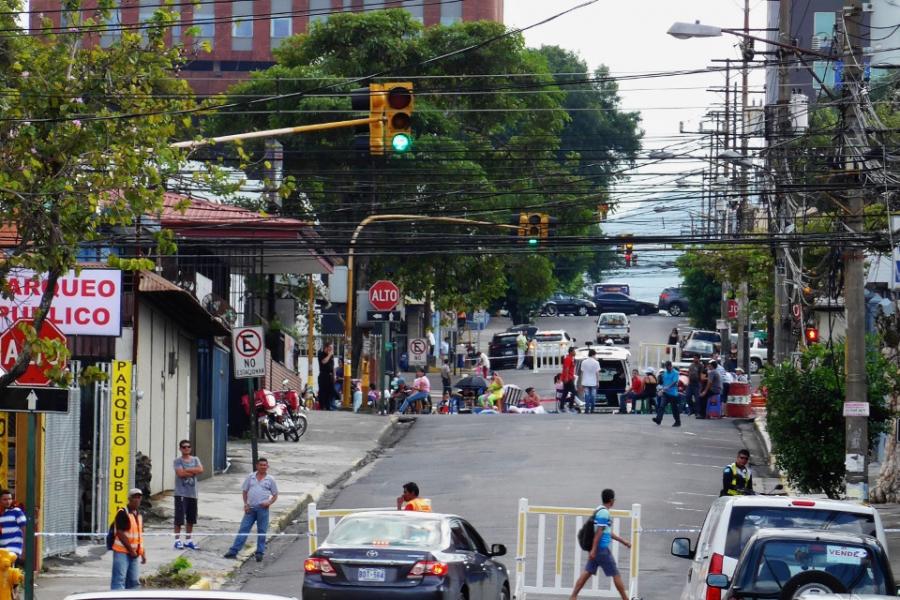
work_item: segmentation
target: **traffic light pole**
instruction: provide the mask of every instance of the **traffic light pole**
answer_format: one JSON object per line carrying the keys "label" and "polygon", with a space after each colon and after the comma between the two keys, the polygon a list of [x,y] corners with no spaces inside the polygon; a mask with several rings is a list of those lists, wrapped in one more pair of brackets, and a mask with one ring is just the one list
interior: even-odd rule
{"label": "traffic light pole", "polygon": [[352,396],[351,390],[352,358],[352,337],[354,321],[353,316],[355,294],[354,289],[354,253],[356,242],[360,234],[367,225],[377,222],[438,222],[458,224],[475,225],[505,229],[518,230],[518,226],[502,224],[486,221],[479,221],[461,218],[414,215],[404,214],[389,214],[385,215],[372,215],[363,219],[354,231],[349,244],[347,263],[347,304],[345,322],[345,330],[343,368],[342,406],[346,409],[351,408]]}
{"label": "traffic light pole", "polygon": [[386,117],[382,115],[378,117],[372,117],[341,121],[305,125],[283,128],[255,131],[196,140],[177,142],[169,145],[173,148],[185,148],[190,149],[223,143],[251,139],[266,138],[290,134],[313,132],[360,126],[385,121]]}

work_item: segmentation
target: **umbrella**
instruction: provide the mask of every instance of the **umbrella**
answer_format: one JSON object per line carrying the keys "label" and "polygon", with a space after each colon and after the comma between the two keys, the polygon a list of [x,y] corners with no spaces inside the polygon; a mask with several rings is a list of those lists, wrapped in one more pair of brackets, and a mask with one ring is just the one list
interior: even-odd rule
{"label": "umbrella", "polygon": [[456,387],[461,388],[467,388],[482,389],[488,387],[488,382],[483,377],[475,375],[470,375],[460,380],[456,383]]}

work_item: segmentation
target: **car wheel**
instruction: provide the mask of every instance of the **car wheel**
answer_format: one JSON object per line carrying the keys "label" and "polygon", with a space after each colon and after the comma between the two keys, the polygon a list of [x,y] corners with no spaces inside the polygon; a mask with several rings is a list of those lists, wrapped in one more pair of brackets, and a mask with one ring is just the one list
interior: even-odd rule
{"label": "car wheel", "polygon": [[504,582],[502,586],[500,591],[499,600],[510,600],[510,591],[508,582]]}
{"label": "car wheel", "polygon": [[629,344],[629,342],[630,338],[626,336],[626,337],[623,338],[623,343],[625,344]]}
{"label": "car wheel", "polygon": [[750,362],[750,370],[751,374],[757,374],[762,368],[762,362],[759,358],[751,357]]}
{"label": "car wheel", "polygon": [[683,310],[680,304],[674,303],[669,306],[668,311],[670,315],[674,317],[678,317],[682,315]]}
{"label": "car wheel", "polygon": [[553,305],[548,305],[547,307],[546,305],[544,312],[549,316],[554,317],[552,316],[557,316],[558,312],[557,306]]}
{"label": "car wheel", "polygon": [[823,571],[806,571],[796,575],[787,582],[782,589],[779,600],[793,600],[804,594],[842,594],[847,592],[846,587],[835,576]]}
{"label": "car wheel", "polygon": [[581,316],[585,316],[589,313],[588,312],[587,308],[584,306],[580,306],[578,310],[578,315]]}

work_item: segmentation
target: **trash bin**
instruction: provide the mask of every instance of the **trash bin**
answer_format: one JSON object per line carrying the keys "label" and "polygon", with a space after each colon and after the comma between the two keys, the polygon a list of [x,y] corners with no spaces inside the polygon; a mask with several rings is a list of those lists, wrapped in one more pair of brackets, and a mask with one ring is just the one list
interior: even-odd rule
{"label": "trash bin", "polygon": [[729,389],[729,393],[726,405],[726,416],[733,418],[750,418],[752,413],[750,387],[750,383],[731,383]]}
{"label": "trash bin", "polygon": [[401,353],[399,360],[400,371],[407,372],[409,371],[409,361],[408,363],[409,358],[407,353]]}

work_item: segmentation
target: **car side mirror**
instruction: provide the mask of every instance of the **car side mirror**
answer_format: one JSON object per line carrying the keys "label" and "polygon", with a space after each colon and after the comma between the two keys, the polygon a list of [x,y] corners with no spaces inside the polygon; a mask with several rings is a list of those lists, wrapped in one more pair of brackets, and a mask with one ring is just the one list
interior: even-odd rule
{"label": "car side mirror", "polygon": [[712,588],[723,589],[727,589],[730,583],[728,577],[723,574],[708,574],[706,580],[707,586]]}
{"label": "car side mirror", "polygon": [[490,551],[490,556],[495,557],[504,556],[507,552],[505,545],[501,544],[492,544]]}
{"label": "car side mirror", "polygon": [[690,559],[694,557],[695,552],[691,550],[691,542],[689,538],[676,538],[672,540],[671,554],[678,557]]}

